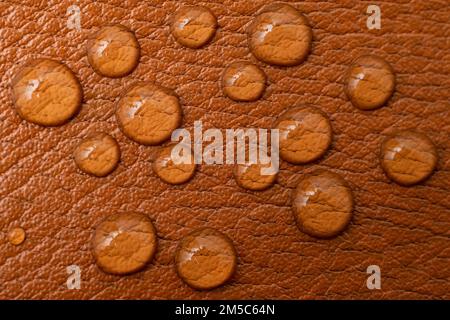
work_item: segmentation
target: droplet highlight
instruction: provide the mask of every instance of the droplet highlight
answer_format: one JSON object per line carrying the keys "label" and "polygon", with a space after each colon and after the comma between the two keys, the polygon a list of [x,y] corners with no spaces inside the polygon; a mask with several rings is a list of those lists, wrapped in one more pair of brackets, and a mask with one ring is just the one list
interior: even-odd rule
{"label": "droplet highlight", "polygon": [[363,56],[354,61],[347,73],[345,91],[348,97],[354,106],[362,110],[373,110],[381,107],[386,104],[386,103],[393,94],[395,86],[395,75],[393,70],[389,63],[380,57],[370,55],[366,56]]}
{"label": "droplet highlight", "polygon": [[196,49],[205,45],[211,41],[215,34],[217,27],[217,19],[211,10],[205,7],[199,6],[186,6],[181,8],[178,12],[176,12],[172,20],[171,29],[172,34],[178,43],[186,47]]}
{"label": "droplet highlight", "polygon": [[314,161],[323,156],[330,146],[332,141],[333,134],[331,125],[327,115],[315,107],[308,106],[302,107],[295,107],[288,110],[279,116],[275,124],[275,128],[279,130],[280,138],[280,157],[284,160],[294,164],[302,164]]}
{"label": "droplet highlight", "polygon": [[153,84],[141,83],[133,86],[127,90],[119,101],[116,111],[116,118],[121,129],[126,136],[135,141],[141,144],[148,145],[158,145],[171,137],[172,131],[181,126],[182,112],[178,97],[173,91]]}
{"label": "droplet highlight", "polygon": [[229,281],[235,272],[237,263],[237,257],[235,249],[231,240],[224,234],[214,229],[208,228],[195,230],[180,241],[175,258],[176,266],[178,274],[184,282],[193,288],[201,290],[209,290],[220,286]]}
{"label": "droplet highlight", "polygon": [[400,185],[409,186],[420,183],[430,177],[437,165],[438,159],[438,154],[435,146],[429,137],[423,134],[412,131],[400,131],[388,137],[382,142],[381,149],[381,165],[387,176]]}
{"label": "droplet highlight", "polygon": [[24,66],[21,67],[11,82],[12,96],[15,108],[20,117],[27,121],[44,126],[58,126],[64,124],[76,114],[81,106],[82,98],[82,89],[78,80],[70,69],[62,63],[48,59],[36,59],[27,62]]}
{"label": "droplet highlight", "polygon": [[258,59],[269,64],[280,66],[293,66],[302,63],[306,58],[310,51],[312,39],[312,31],[305,16],[296,9],[290,5],[284,4],[272,4],[263,8],[258,15],[252,22],[247,30],[249,47],[254,56]]}
{"label": "droplet highlight", "polygon": [[133,273],[142,270],[153,258],[157,248],[157,240],[155,228],[149,218],[142,214],[134,213],[126,213],[124,214],[114,214],[108,217],[97,226],[93,236],[93,252],[97,265],[105,272],[113,274],[122,275]]}
{"label": "droplet highlight", "polygon": [[247,62],[235,62],[226,68],[222,76],[222,86],[224,94],[232,100],[246,102],[258,100],[264,92],[266,84],[266,74],[257,66]]}
{"label": "droplet highlight", "polygon": [[329,171],[319,170],[307,176],[302,179],[294,192],[292,206],[295,219],[300,230],[311,236],[321,238],[328,238],[336,236],[344,230],[351,220],[353,209],[353,198],[352,193],[345,180],[338,175]]}
{"label": "droplet highlight", "polygon": [[117,166],[120,159],[120,151],[119,146],[116,140],[108,134],[99,132],[101,133],[95,133],[82,140],[76,148],[74,152],[74,160],[78,167],[84,172],[97,177],[103,177],[111,173]]}
{"label": "droplet highlight", "polygon": [[88,40],[87,47],[87,55],[89,63],[95,71],[102,76],[114,78],[123,77],[131,73],[137,67],[140,57],[140,47],[135,35],[131,30],[124,26],[119,24],[104,26]]}
{"label": "droplet highlight", "polygon": [[21,244],[25,241],[26,235],[25,231],[23,228],[17,227],[15,228],[13,228],[8,234],[8,239],[11,244],[16,246]]}

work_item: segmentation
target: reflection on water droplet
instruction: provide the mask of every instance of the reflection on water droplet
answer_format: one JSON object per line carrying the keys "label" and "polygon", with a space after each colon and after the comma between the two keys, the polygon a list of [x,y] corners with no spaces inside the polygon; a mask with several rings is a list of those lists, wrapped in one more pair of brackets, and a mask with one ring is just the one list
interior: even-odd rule
{"label": "reflection on water droplet", "polygon": [[236,269],[237,259],[236,252],[230,239],[225,235],[215,229],[207,228],[196,230],[189,234],[180,241],[175,258],[178,275],[191,287],[202,290],[212,289],[222,285],[232,277]]}

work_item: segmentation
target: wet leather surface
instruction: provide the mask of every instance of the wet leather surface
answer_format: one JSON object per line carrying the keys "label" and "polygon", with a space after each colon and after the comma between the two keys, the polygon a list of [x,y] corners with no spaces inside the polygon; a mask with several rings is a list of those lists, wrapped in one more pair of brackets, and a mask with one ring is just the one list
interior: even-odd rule
{"label": "wet leather surface", "polygon": [[[446,1],[382,1],[382,29],[369,31],[366,27],[366,4],[354,1],[318,2],[291,2],[306,15],[313,31],[312,53],[299,67],[281,68],[264,65],[252,57],[247,46],[245,29],[254,13],[267,1],[209,1],[204,3],[218,16],[219,28],[211,44],[197,51],[182,47],[170,35],[170,15],[183,4],[200,4],[196,1],[79,1],[82,31],[66,29],[67,9],[74,1],[7,1],[0,4],[0,72],[1,76],[0,111],[0,298],[157,298],[280,298],[284,299],[403,298],[431,299],[450,298],[450,160],[449,49],[450,15]],[[293,105],[304,103],[315,105],[329,116],[334,132],[334,141],[323,159],[303,167],[282,162],[277,184],[265,192],[252,192],[239,188],[234,180],[232,166],[200,166],[194,178],[186,185],[174,186],[163,183],[150,168],[159,148],[138,145],[124,136],[118,128],[114,115],[114,108],[123,89],[137,81],[149,81],[173,89],[179,95],[184,114],[183,127],[192,128],[194,120],[202,120],[205,128],[270,127],[280,113]],[[23,60],[39,57],[52,58],[66,63],[79,79],[84,91],[84,103],[77,117],[62,127],[44,128],[23,121],[14,111],[8,88],[12,74]],[[343,176],[352,188],[355,204],[353,220],[343,234],[331,240],[317,240],[298,231],[291,210],[291,193],[304,174],[320,168],[332,170]],[[147,214],[157,229],[159,247],[155,259],[141,272],[128,276],[115,276],[102,273],[95,264],[90,248],[92,233],[98,223],[111,213],[132,211]],[[196,227],[217,228],[232,239],[238,254],[237,271],[230,284],[208,292],[194,291],[176,275],[173,258],[178,241]],[[377,160],[381,141],[392,130],[413,128],[428,135],[436,145],[439,156],[437,170],[425,183],[408,188],[393,183],[384,174]],[[134,30],[141,47],[141,60],[135,71],[124,79],[107,79],[96,74],[88,64],[85,47],[88,37],[100,27],[112,23],[120,23]],[[362,54],[376,54],[389,61],[397,75],[396,91],[387,106],[371,112],[360,111],[351,105],[343,90],[345,72],[354,59]],[[100,179],[80,173],[72,158],[73,150],[80,140],[92,131],[106,131],[118,140],[122,154],[120,165],[111,175]],[[261,101],[243,104],[225,98],[220,87],[221,70],[235,60],[248,60],[262,67],[268,77],[268,86]],[[382,290],[368,290],[366,268],[373,264],[381,266]],[[81,266],[81,290],[68,290],[66,267],[73,264]],[[8,231],[18,225],[26,229],[27,237],[21,246],[12,246],[7,239]]]}

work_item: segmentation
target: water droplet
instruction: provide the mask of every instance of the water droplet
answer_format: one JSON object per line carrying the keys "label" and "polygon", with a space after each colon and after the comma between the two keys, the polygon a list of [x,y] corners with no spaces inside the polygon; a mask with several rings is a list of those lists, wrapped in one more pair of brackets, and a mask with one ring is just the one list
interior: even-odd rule
{"label": "water droplet", "polygon": [[156,232],[151,221],[145,215],[136,213],[128,213],[124,214],[114,214],[108,217],[98,225],[94,233],[93,240],[93,252],[97,265],[104,271],[108,273],[122,275],[136,272],[144,268],[146,264],[151,261],[156,251],[157,245],[157,241]]}
{"label": "water droplet", "polygon": [[131,139],[139,143],[146,145],[157,145],[170,138],[173,130],[180,126],[182,118],[182,112],[178,98],[175,93],[168,89],[152,84],[140,83],[129,88],[122,97],[119,102],[116,111],[116,118],[124,134]]}
{"label": "water droplet", "polygon": [[175,39],[181,44],[190,48],[199,48],[207,44],[214,37],[217,27],[217,20],[212,11],[205,7],[199,6],[185,6],[178,11],[173,18],[171,27],[171,31]]}
{"label": "water droplet", "polygon": [[266,79],[266,74],[257,66],[247,62],[235,62],[226,68],[222,77],[222,85],[225,96],[226,95],[231,99],[238,101],[254,101],[259,99],[262,95],[265,89]]}
{"label": "water droplet", "polygon": [[113,78],[122,77],[128,75],[135,69],[138,64],[140,56],[140,46],[133,32],[126,27],[118,24],[103,27],[92,37],[88,40],[87,47],[87,52],[88,60],[93,69],[100,75]]}
{"label": "water droplet", "polygon": [[106,176],[116,168],[120,158],[120,149],[115,139],[106,133],[95,133],[81,141],[74,151],[74,160],[78,167],[83,171],[89,174],[100,177]]}
{"label": "water droplet", "polygon": [[231,240],[225,235],[215,229],[207,228],[195,230],[180,241],[175,258],[178,275],[191,287],[202,290],[212,289],[222,285],[232,277],[236,269],[237,259],[236,252]]}
{"label": "water droplet", "polygon": [[430,176],[436,167],[438,160],[438,155],[435,147],[433,143],[426,135],[411,131],[400,131],[384,139],[381,148],[381,166],[389,178],[402,185],[408,186],[422,182]]}
{"label": "water droplet", "polygon": [[20,228],[21,227],[16,227],[9,232],[8,237],[9,242],[14,245],[19,245],[23,243],[26,237],[26,233],[25,233],[24,229]]}
{"label": "water droplet", "polygon": [[256,191],[260,191],[265,190],[271,187],[275,182],[278,174],[263,175],[261,172],[262,168],[269,168],[270,164],[265,165],[258,163],[253,164],[239,164],[235,165],[234,172],[234,176],[239,186],[243,188]]}
{"label": "water droplet", "polygon": [[[169,146],[161,149],[156,159],[153,163],[152,167],[155,173],[164,181],[170,184],[181,184],[186,182],[192,178],[195,173],[196,167],[192,153],[191,154],[189,163],[175,163],[172,159],[172,151],[174,146]],[[179,158],[177,154],[177,158],[181,160],[182,154]]]}
{"label": "water droplet", "polygon": [[288,110],[281,115],[276,121],[275,128],[280,129],[280,155],[282,159],[294,164],[302,164],[314,161],[323,156],[329,147],[332,141],[332,130],[330,122],[327,116],[321,111],[314,107],[307,106],[305,107],[295,107]]}
{"label": "water droplet", "polygon": [[274,4],[264,7],[258,15],[252,22],[248,30],[248,35],[249,47],[256,58],[269,64],[284,66],[292,66],[297,65],[304,61],[310,51],[312,39],[312,32],[305,16],[292,6],[285,4]]}
{"label": "water droplet", "polygon": [[350,189],[345,180],[338,175],[329,171],[319,170],[302,179],[294,192],[293,201],[293,212],[298,226],[300,230],[314,237],[325,238],[334,237],[343,231],[349,223],[351,219],[353,210],[353,197]]}
{"label": "water droplet", "polygon": [[372,110],[383,106],[392,95],[395,87],[395,76],[392,67],[383,59],[378,56],[363,56],[354,61],[347,74],[345,90],[348,97],[351,101],[353,105],[362,110]]}
{"label": "water droplet", "polygon": [[64,124],[77,113],[81,105],[82,99],[82,89],[76,77],[68,67],[56,61],[48,59],[36,59],[27,62],[18,72],[13,79],[11,84],[12,88],[12,95],[16,110],[20,117],[27,121],[44,126],[56,126]]}

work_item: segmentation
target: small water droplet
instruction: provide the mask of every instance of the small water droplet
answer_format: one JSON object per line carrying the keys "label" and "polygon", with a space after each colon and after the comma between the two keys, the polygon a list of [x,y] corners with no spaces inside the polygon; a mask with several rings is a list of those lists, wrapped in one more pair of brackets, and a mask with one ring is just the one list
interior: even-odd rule
{"label": "small water droplet", "polygon": [[93,69],[100,75],[113,78],[122,77],[128,75],[135,69],[138,64],[140,56],[140,46],[133,32],[123,25],[117,24],[103,27],[87,41],[87,52],[88,60]]}
{"label": "small water droplet", "polygon": [[170,145],[161,149],[156,159],[152,165],[153,171],[157,174],[159,178],[166,182],[170,184],[182,184],[186,182],[192,178],[195,173],[196,167],[192,153],[191,152],[190,163],[181,163],[175,164],[172,158],[172,151],[174,146]]}
{"label": "small water droplet", "polygon": [[217,20],[212,11],[205,7],[199,6],[185,6],[175,13],[171,26],[171,31],[175,39],[184,46],[195,49],[203,46],[210,42],[214,36],[217,28]]}
{"label": "small water droplet", "polygon": [[255,57],[260,60],[269,64],[284,66],[292,66],[297,65],[305,60],[310,51],[312,39],[312,32],[305,16],[292,6],[285,4],[271,4],[263,8],[255,19],[253,20],[248,29],[248,39],[250,49]]}
{"label": "small water droplet", "polygon": [[259,99],[262,95],[265,89],[266,81],[266,74],[257,66],[247,62],[235,62],[226,68],[222,77],[222,85],[224,93],[231,99],[238,101],[254,101]]}
{"label": "small water droplet", "polygon": [[180,241],[175,258],[178,275],[190,286],[196,289],[203,290],[212,289],[222,285],[231,279],[236,269],[237,259],[235,250],[231,240],[225,235],[215,229],[207,228],[198,229],[189,234]]}
{"label": "small water droplet", "polygon": [[438,161],[438,155],[435,147],[433,143],[426,135],[411,131],[400,131],[388,137],[383,141],[381,148],[381,166],[389,178],[398,183],[405,186],[413,185],[421,182],[425,180],[433,173]]}
{"label": "small water droplet", "polygon": [[234,176],[239,186],[243,188],[255,191],[260,191],[265,190],[271,187],[275,182],[278,174],[263,175],[261,172],[262,168],[269,168],[270,164],[265,165],[258,163],[251,164],[239,164],[235,165],[234,172]]}
{"label": "small water droplet", "polygon": [[307,106],[305,107],[295,107],[288,110],[279,116],[274,127],[280,130],[280,156],[284,160],[294,164],[302,164],[314,161],[323,156],[331,144],[332,140],[332,130],[330,122],[327,116],[321,111],[314,107]]}
{"label": "small water droplet", "polygon": [[114,214],[108,217],[97,226],[93,236],[93,252],[97,265],[104,271],[108,273],[122,275],[136,272],[144,268],[153,258],[157,248],[157,240],[155,228],[150,220],[145,215],[136,213],[127,213],[125,214]]}
{"label": "small water droplet", "polygon": [[338,175],[329,171],[319,170],[307,176],[302,179],[294,192],[293,199],[293,212],[298,226],[300,230],[314,237],[325,238],[334,237],[343,231],[349,223],[351,219],[353,210],[353,198],[352,193],[345,180]]}
{"label": "small water droplet", "polygon": [[116,111],[116,118],[123,133],[132,140],[145,145],[156,145],[161,143],[170,138],[173,131],[181,125],[182,116],[182,112],[178,98],[175,93],[168,89],[156,85],[144,83],[140,83],[133,86],[127,90],[119,101]]}
{"label": "small water droplet", "polygon": [[89,174],[99,177],[104,177],[113,171],[116,167],[120,158],[120,149],[115,139],[106,133],[95,133],[81,141],[74,151],[74,160],[78,167],[83,171]]}
{"label": "small water droplet", "polygon": [[20,228],[21,227],[16,227],[9,232],[8,237],[9,242],[14,245],[19,245],[23,243],[26,237],[26,233],[25,233],[24,229]]}
{"label": "small water droplet", "polygon": [[77,113],[81,105],[82,99],[82,89],[79,82],[73,73],[68,67],[61,63],[50,59],[37,59],[26,62],[19,70],[11,82],[12,90],[12,96],[16,110],[20,117],[27,121],[44,126],[56,126],[64,124]]}
{"label": "small water droplet", "polygon": [[368,56],[363,56],[354,61],[349,70],[346,77],[346,82],[345,91],[352,104],[358,108],[364,110],[371,110],[376,109],[384,105],[393,94],[395,85],[395,76],[392,67],[383,59],[379,57],[370,55]]}

